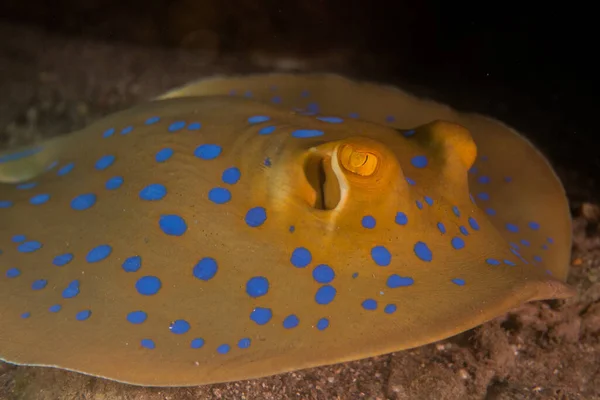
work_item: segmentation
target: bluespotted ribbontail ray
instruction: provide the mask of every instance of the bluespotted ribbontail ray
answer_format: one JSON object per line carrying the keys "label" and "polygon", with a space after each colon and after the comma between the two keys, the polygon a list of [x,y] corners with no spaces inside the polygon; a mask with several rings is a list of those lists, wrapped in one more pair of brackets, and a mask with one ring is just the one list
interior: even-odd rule
{"label": "bluespotted ribbontail ray", "polygon": [[423,345],[472,328],[529,300],[569,297],[575,292],[565,284],[571,247],[570,219],[564,189],[544,157],[525,139],[501,123],[481,116],[462,113],[392,88],[347,80],[338,76],[278,74],[204,80],[170,92],[159,99],[102,119],[84,130],[47,141],[28,149],[0,155],[0,207],[0,359],[17,364],[53,366],[139,385],[184,386],[253,378],[287,371],[357,359]]}

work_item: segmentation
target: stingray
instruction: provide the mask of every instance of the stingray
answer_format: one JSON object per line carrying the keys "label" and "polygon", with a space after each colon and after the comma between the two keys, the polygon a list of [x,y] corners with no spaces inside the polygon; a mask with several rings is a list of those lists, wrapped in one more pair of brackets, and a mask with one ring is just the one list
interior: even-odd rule
{"label": "stingray", "polygon": [[564,189],[545,157],[528,141],[508,126],[483,116],[457,112],[451,108],[392,88],[331,75],[272,74],[240,77],[215,77],[190,84],[128,110],[107,117],[82,130],[0,155],[0,358],[8,363],[54,367],[137,385],[158,386],[186,386],[246,379],[369,357],[424,345],[466,331],[529,301],[569,298],[575,291],[565,283],[570,259],[571,221]]}

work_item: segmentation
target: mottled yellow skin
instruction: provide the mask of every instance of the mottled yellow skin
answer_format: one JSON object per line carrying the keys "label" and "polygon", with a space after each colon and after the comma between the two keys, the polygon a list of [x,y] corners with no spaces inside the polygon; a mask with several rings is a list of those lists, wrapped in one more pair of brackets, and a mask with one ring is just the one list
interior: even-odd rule
{"label": "mottled yellow skin", "polygon": [[[12,363],[52,366],[139,385],[186,386],[251,378],[378,355],[426,344],[465,331],[530,300],[571,297],[573,290],[565,284],[570,253],[570,220],[563,188],[545,159],[530,143],[504,125],[480,116],[463,114],[394,89],[350,81],[332,75],[267,75],[202,81],[167,94],[163,98],[108,117],[83,130],[45,143],[44,150],[32,157],[0,165],[0,181],[13,182],[31,178],[53,160],[76,163],[74,170],[62,178],[52,170],[34,177],[39,186],[27,191],[16,189],[13,183],[0,184],[0,198],[15,205],[0,211],[0,358]],[[326,305],[315,302],[315,292],[323,285],[312,279],[312,269],[322,263],[334,269],[335,300]],[[168,236],[158,228],[158,219],[165,214],[179,214],[188,224],[183,236]],[[205,281],[194,278],[193,267],[203,257],[214,257],[220,266],[213,279]],[[135,291],[136,280],[145,275],[159,276],[163,286],[155,296],[142,296]],[[484,186],[466,172],[474,165],[492,180],[485,188],[491,200],[471,202],[469,195]],[[267,276],[270,286],[267,295],[253,299],[245,291],[247,281],[253,276]],[[328,123],[290,110],[303,107],[318,101],[322,115],[343,117],[344,123]],[[139,191],[151,183],[161,183],[169,190],[165,198],[157,201],[140,201]],[[19,233],[43,243],[43,248],[31,253],[18,252],[11,238]],[[250,207],[265,207],[268,219],[259,227],[249,227],[243,218]],[[111,256],[94,264],[84,261],[88,251],[103,242],[112,246]],[[68,204],[81,193],[97,193],[98,203],[86,210],[73,210]],[[293,266],[289,258],[296,247],[309,248],[313,259],[305,269]],[[194,148],[206,143],[220,145],[223,153],[209,161],[194,156]],[[225,205],[212,203],[207,196],[213,187],[228,187],[232,197]],[[271,307],[274,317],[262,326],[248,319],[255,307]],[[393,261],[386,267],[372,261],[371,248],[385,245]],[[172,121],[202,122],[200,131],[166,131]],[[240,181],[228,186],[221,181],[222,171],[235,165],[241,171]],[[120,264],[133,254],[143,257],[139,272],[124,272]],[[431,262],[416,258],[413,246],[418,241],[426,242],[433,254]],[[389,288],[385,282],[392,273],[415,280],[411,286]],[[62,290],[74,279],[80,280],[81,291],[75,298],[61,299]],[[187,319],[192,330],[179,336],[168,330],[175,319]],[[527,265],[511,252],[509,242],[526,238],[532,245],[519,250]],[[127,312],[145,310],[149,319],[137,326],[126,321]],[[115,163],[102,172],[93,165],[104,154],[116,155]],[[52,266],[53,256],[69,251],[75,259],[63,267]],[[104,190],[105,181],[116,174],[125,177],[119,190]],[[548,236],[554,238],[540,263],[530,262]],[[155,153],[167,146],[175,150],[171,160],[157,164]],[[323,130],[323,136],[303,138],[292,137],[296,129]],[[48,203],[34,206],[28,199],[36,193],[52,193]],[[297,328],[284,329],[281,321],[291,313],[300,319]],[[425,154],[430,162],[426,168],[413,168],[411,158]],[[227,96],[231,89],[252,90],[253,98]],[[465,248],[455,251],[449,241],[459,235],[467,242]],[[378,224],[371,230],[360,225],[364,215],[373,216]],[[43,278],[49,280],[46,289],[31,291],[31,282]],[[77,321],[73,315],[84,308],[93,311],[89,320]],[[367,310],[360,305],[367,298],[378,300],[378,310]],[[206,340],[202,349],[190,349],[190,341],[197,336]],[[3,274],[11,267],[19,267],[22,275],[9,279]],[[408,223],[400,226],[394,219],[398,211],[406,212]],[[487,258],[512,261],[517,265],[488,265]],[[507,221],[523,227],[518,234],[503,229]],[[250,125],[249,117],[270,116],[270,121]],[[270,135],[259,135],[257,131],[271,124],[277,128]],[[153,338],[156,349],[142,348],[142,338]],[[320,318],[329,318],[329,328],[320,330],[315,326]],[[251,345],[243,350],[236,345],[241,338],[251,338]],[[59,302],[63,306],[59,313],[48,313],[48,307]],[[387,304],[396,304],[397,311],[388,315],[382,309]],[[426,196],[433,198],[433,205],[415,206]],[[216,348],[229,343],[232,351],[221,355]],[[144,120],[159,115],[161,122],[145,126]],[[540,230],[526,230],[529,221],[540,222]],[[105,139],[101,133],[113,127],[118,133]],[[469,216],[478,222],[479,230],[468,228]],[[133,132],[120,136],[119,129],[133,125]],[[496,208],[497,216],[487,216],[484,207]],[[280,105],[269,103],[274,94],[282,97]],[[468,237],[459,233],[459,225],[470,229]],[[435,225],[444,222],[447,232],[443,235]],[[386,115],[395,115],[395,123],[385,123]],[[349,112],[359,112],[359,119],[347,118]],[[454,205],[460,209],[460,218],[451,211]],[[495,184],[510,175],[514,181]],[[415,134],[407,137],[402,133],[415,128]],[[452,279],[465,280],[463,286],[452,283]]]}

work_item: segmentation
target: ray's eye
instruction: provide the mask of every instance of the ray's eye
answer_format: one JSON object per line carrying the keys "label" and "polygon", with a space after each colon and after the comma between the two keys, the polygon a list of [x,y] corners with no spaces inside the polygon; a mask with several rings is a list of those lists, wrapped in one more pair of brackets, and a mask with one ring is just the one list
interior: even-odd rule
{"label": "ray's eye", "polygon": [[339,159],[342,166],[347,170],[355,174],[363,176],[370,176],[374,174],[378,167],[379,160],[377,156],[370,152],[360,150],[351,145],[342,145],[339,151]]}

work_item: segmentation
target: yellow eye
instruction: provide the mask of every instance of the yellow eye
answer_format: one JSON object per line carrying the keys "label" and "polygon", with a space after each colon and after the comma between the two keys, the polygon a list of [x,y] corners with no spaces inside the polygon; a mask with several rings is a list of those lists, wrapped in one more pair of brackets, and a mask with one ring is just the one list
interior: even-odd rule
{"label": "yellow eye", "polygon": [[350,145],[343,145],[338,153],[341,164],[346,170],[361,176],[370,176],[376,171],[378,164],[378,158],[375,154],[357,149]]}

